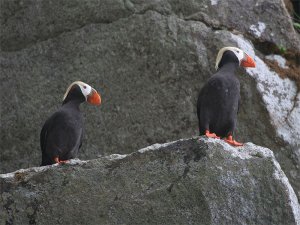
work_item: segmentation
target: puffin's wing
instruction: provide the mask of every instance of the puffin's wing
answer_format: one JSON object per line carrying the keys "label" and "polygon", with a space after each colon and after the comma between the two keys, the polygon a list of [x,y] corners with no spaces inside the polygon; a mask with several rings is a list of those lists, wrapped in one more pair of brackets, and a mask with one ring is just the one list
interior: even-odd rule
{"label": "puffin's wing", "polygon": [[46,143],[47,141],[48,127],[50,122],[48,121],[51,119],[48,119],[43,126],[41,131],[40,134],[40,146],[43,153],[45,152]]}
{"label": "puffin's wing", "polygon": [[213,94],[214,93],[209,93],[213,90],[215,90],[216,82],[214,76],[207,81],[207,82],[202,88],[198,96],[197,105],[197,115],[199,120],[200,118],[201,109],[201,105],[202,101],[204,103],[206,102],[205,98],[209,95]]}
{"label": "puffin's wing", "polygon": [[49,157],[46,152],[47,140],[49,132],[49,127],[51,123],[51,116],[45,123],[42,128],[42,129],[40,133],[40,145],[42,153],[42,161],[41,166],[49,165],[52,164],[52,160]]}
{"label": "puffin's wing", "polygon": [[47,154],[47,146],[50,147],[47,144],[50,140],[54,133],[58,133],[58,131],[65,127],[65,124],[63,123],[64,119],[64,113],[59,111],[57,111],[47,120],[43,126],[43,127],[40,134],[40,143],[41,149],[43,154]]}

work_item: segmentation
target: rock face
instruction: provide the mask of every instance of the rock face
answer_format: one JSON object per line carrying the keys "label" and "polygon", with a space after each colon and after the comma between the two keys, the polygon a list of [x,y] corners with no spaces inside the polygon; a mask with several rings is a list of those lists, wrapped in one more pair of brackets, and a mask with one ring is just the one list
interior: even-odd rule
{"label": "rock face", "polygon": [[289,49],[299,50],[300,43],[282,1],[278,0],[255,1],[233,0],[223,1],[213,0],[191,1],[160,0],[152,1],[137,0],[53,1],[20,1],[0,0],[0,34],[0,75],[1,105],[0,109],[1,137],[0,172],[8,172],[21,168],[39,165],[41,156],[39,148],[39,133],[43,123],[59,106],[66,88],[73,80],[83,80],[101,91],[103,103],[100,108],[90,107],[85,104],[82,108],[86,116],[86,134],[79,158],[86,159],[116,153],[121,149],[124,154],[154,143],[168,141],[197,135],[196,100],[199,91],[203,84],[214,71],[214,62],[218,50],[225,45],[233,45],[243,48],[256,58],[259,68],[240,72],[242,103],[240,110],[238,129],[236,134],[239,141],[249,141],[272,149],[298,195],[300,197],[300,140],[299,136],[300,96],[294,81],[280,78],[264,64],[264,55],[270,43],[276,46]]}
{"label": "rock face", "polygon": [[0,224],[201,224],[205,225],[214,224],[275,224],[300,224],[300,207],[296,196],[284,173],[275,159],[271,150],[248,143],[243,147],[235,149],[223,141],[203,138],[193,138],[160,145],[156,144],[128,155],[113,155],[89,161],[72,160],[69,164],[19,170],[13,173],[0,175],[1,189]]}

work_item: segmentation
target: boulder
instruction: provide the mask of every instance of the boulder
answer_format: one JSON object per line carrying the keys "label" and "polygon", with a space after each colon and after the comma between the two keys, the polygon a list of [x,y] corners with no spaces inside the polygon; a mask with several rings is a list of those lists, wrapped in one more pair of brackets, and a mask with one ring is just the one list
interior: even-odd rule
{"label": "boulder", "polygon": [[295,82],[290,78],[282,79],[264,63],[264,55],[273,53],[269,46],[297,51],[300,45],[282,0],[253,1],[234,0],[226,1],[211,0],[201,1],[171,1],[164,0],[148,1],[140,0],[70,1],[20,1],[0,0],[0,28],[1,32],[0,73],[1,105],[0,109],[1,139],[0,169],[1,173],[39,165],[41,161],[41,155],[39,147],[39,132],[45,120],[60,106],[65,90],[72,81],[81,80],[90,84],[102,93],[103,103],[100,108],[82,105],[85,116],[85,137],[79,158],[90,159],[103,155],[118,153],[126,154],[154,143],[161,143],[197,135],[196,101],[199,90],[214,71],[214,62],[218,50],[225,45],[232,45],[240,47],[256,58],[258,66],[255,70],[240,71],[242,103],[239,115],[239,122],[236,136],[239,141],[250,142],[271,148],[300,198],[300,142],[299,135],[300,97]]}
{"label": "boulder", "polygon": [[104,0],[100,1],[76,0],[72,1],[64,0],[51,2],[43,0],[36,1],[32,0],[26,1],[19,1],[1,0],[1,19],[3,22],[0,26],[2,32],[0,40],[1,44],[1,50],[8,51],[14,51],[60,35],[64,33],[72,32],[87,25],[94,24],[108,24],[113,23],[121,19],[130,17],[136,14],[143,14],[148,11],[155,11],[161,14],[168,15],[175,15],[183,19],[197,21],[202,21],[215,29],[222,29],[237,30],[266,42],[270,42],[282,47],[289,48],[296,48],[300,51],[299,42],[291,20],[283,1],[279,0],[266,0],[258,2],[254,0],[243,1],[227,0],[229,1],[211,0],[201,0],[197,1],[191,0],[182,1],[172,0],[157,0],[153,1],[137,0]]}
{"label": "boulder", "polygon": [[202,137],[175,141],[170,143],[156,144],[127,155],[112,155],[88,161],[72,160],[66,164],[24,169],[11,173],[0,175],[1,194],[0,213],[0,224],[157,224],[201,224],[205,225],[234,224],[275,224],[300,224],[300,207],[296,196],[284,173],[281,169],[271,150],[247,142],[244,147],[235,148],[220,140],[209,139]]}

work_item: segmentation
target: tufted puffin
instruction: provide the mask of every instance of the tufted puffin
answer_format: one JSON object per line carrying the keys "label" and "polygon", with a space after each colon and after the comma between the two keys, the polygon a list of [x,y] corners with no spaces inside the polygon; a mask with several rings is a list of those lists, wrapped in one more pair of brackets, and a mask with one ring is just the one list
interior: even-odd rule
{"label": "tufted puffin", "polygon": [[238,79],[235,74],[235,73],[239,66],[246,67],[255,67],[255,63],[253,59],[239,48],[233,47],[223,47],[218,53],[216,61],[216,68],[217,72],[208,80],[199,93],[197,104],[197,113],[199,124],[199,129],[200,135],[205,135],[212,138],[225,138],[226,142],[234,146],[242,146],[243,144],[238,142],[233,139],[233,133],[235,129],[237,121],[237,116],[240,100],[240,84]]}
{"label": "tufted puffin", "polygon": [[68,88],[63,98],[62,106],[53,114],[48,118],[44,124],[40,134],[40,143],[42,154],[42,161],[41,166],[64,162],[77,156],[78,151],[82,144],[83,132],[83,117],[79,107],[81,103],[86,101],[94,105],[101,105],[101,98],[97,91],[87,84],[80,81],[74,81]]}

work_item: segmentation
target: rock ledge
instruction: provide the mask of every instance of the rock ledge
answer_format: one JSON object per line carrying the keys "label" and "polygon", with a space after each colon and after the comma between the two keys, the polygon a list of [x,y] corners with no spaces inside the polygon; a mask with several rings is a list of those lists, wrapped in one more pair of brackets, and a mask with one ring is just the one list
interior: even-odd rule
{"label": "rock ledge", "polygon": [[247,142],[244,147],[234,148],[222,141],[209,139],[202,137],[175,141],[170,143],[153,145],[128,155],[120,155],[116,154],[89,161],[73,160],[64,165],[56,165],[24,169],[11,173],[0,175],[1,194],[0,213],[0,224],[207,224],[300,224],[300,207],[296,196],[284,173],[275,159],[271,150]]}

